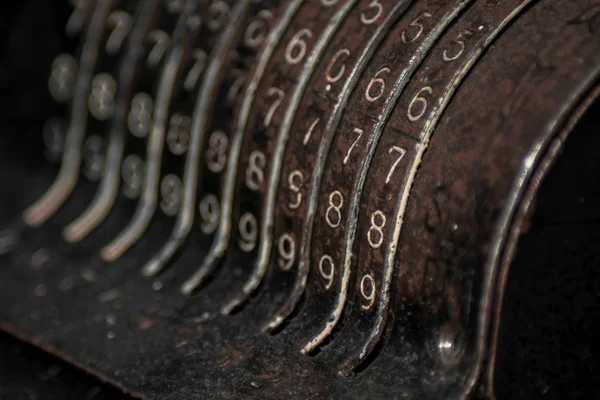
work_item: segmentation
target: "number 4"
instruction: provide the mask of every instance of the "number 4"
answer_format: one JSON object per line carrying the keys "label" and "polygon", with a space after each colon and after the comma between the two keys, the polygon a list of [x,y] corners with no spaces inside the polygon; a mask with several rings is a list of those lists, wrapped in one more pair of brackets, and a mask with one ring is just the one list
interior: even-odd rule
{"label": "number 4", "polygon": [[392,146],[389,150],[389,154],[398,153],[399,155],[396,159],[388,173],[385,183],[387,184],[390,182],[391,178],[395,171],[399,163],[402,159],[406,153],[406,150],[398,146]]}

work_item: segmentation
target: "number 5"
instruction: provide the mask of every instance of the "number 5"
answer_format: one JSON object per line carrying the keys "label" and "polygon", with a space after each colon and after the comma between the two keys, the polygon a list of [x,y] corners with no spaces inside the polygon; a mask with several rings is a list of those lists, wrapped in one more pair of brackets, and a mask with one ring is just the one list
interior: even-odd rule
{"label": "number 5", "polygon": [[419,21],[423,18],[429,18],[433,16],[429,13],[425,12],[420,15],[413,21],[408,25],[411,27],[417,28],[417,33],[411,38],[407,38],[407,30],[403,30],[401,37],[402,41],[407,44],[415,42],[422,34],[424,30],[424,25]]}

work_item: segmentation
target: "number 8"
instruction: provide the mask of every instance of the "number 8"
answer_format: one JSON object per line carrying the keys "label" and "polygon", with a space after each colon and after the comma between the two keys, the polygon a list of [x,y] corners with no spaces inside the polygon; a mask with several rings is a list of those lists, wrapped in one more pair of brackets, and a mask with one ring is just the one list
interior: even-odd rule
{"label": "number 8", "polygon": [[[367,235],[368,241],[371,247],[375,249],[379,248],[383,244],[384,235],[382,229],[384,228],[387,221],[384,213],[377,209],[371,216],[371,226],[369,230]],[[377,224],[377,217],[380,217],[381,224]],[[377,240],[373,240],[374,233],[377,233]]]}

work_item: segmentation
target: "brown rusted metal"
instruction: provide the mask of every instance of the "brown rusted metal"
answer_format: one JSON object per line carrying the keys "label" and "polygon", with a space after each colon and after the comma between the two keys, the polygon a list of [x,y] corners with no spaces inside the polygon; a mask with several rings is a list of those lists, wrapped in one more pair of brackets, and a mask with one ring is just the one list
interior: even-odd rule
{"label": "brown rusted metal", "polygon": [[[138,196],[127,195],[128,179],[118,178],[119,191],[104,217],[76,241],[78,229],[64,230],[95,198],[106,201],[98,183],[83,176],[63,207],[39,227],[29,219],[8,224],[2,234],[15,242],[0,251],[0,327],[143,398],[406,398],[441,399],[494,398],[494,369],[504,289],[520,236],[528,222],[540,186],[572,129],[597,99],[600,69],[599,4],[592,1],[527,0],[385,1],[325,0],[263,1],[188,1],[190,15],[180,14],[178,2],[99,0],[99,4],[137,15],[131,30],[144,37],[143,59],[157,49],[149,40],[154,27],[177,32],[159,69],[121,55],[118,65],[102,55],[93,72],[117,73],[118,108],[109,121],[93,121],[85,126],[112,139],[117,130],[126,133],[124,154],[113,153],[104,163],[115,162],[121,176],[127,156],[158,160],[159,175],[146,174]],[[157,103],[148,133],[135,132],[128,118],[140,111],[133,99],[138,92],[148,92]],[[125,227],[151,210],[139,237],[125,246],[104,247]],[[36,200],[11,169],[1,172],[17,197]],[[51,184],[53,176],[31,175],[31,190]],[[175,69],[170,63],[181,50],[182,56]],[[105,29],[102,44],[116,31]],[[18,216],[26,204],[9,209]],[[20,237],[5,233],[18,228]],[[128,51],[135,56],[135,39]]]}

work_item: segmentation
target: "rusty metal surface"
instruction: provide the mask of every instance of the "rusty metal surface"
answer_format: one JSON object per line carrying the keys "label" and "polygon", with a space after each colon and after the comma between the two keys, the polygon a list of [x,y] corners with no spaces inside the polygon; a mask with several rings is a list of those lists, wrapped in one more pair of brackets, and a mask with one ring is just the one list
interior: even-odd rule
{"label": "rusty metal surface", "polygon": [[[18,216],[4,227],[0,274],[0,327],[142,398],[405,398],[436,399],[493,398],[495,351],[503,290],[515,248],[540,181],[578,120],[597,97],[600,70],[599,3],[592,1],[527,0],[303,1],[190,1],[173,13],[174,2],[99,0],[92,18],[105,43],[115,31],[100,28],[100,11],[120,9],[133,17],[132,33],[115,62],[101,50],[90,74],[110,73],[117,78],[116,107],[108,120],[89,118],[85,135],[102,135],[107,150],[124,140],[121,152],[106,153],[99,176],[89,175],[90,159],[81,144],[81,176],[72,193],[60,192],[66,203],[55,212],[24,211],[54,179],[52,168],[27,175],[27,185],[18,177],[19,157],[6,157],[1,174],[7,183],[5,216]],[[73,224],[95,199],[106,200],[107,193],[115,197],[95,224]],[[157,45],[154,28],[173,33],[172,42],[155,67],[147,63]],[[154,105],[147,131],[134,131],[144,123],[135,95],[146,92]],[[127,174],[127,158],[144,160],[141,176]],[[60,112],[77,116],[77,105],[65,103]],[[97,39],[89,32],[83,44]]]}

